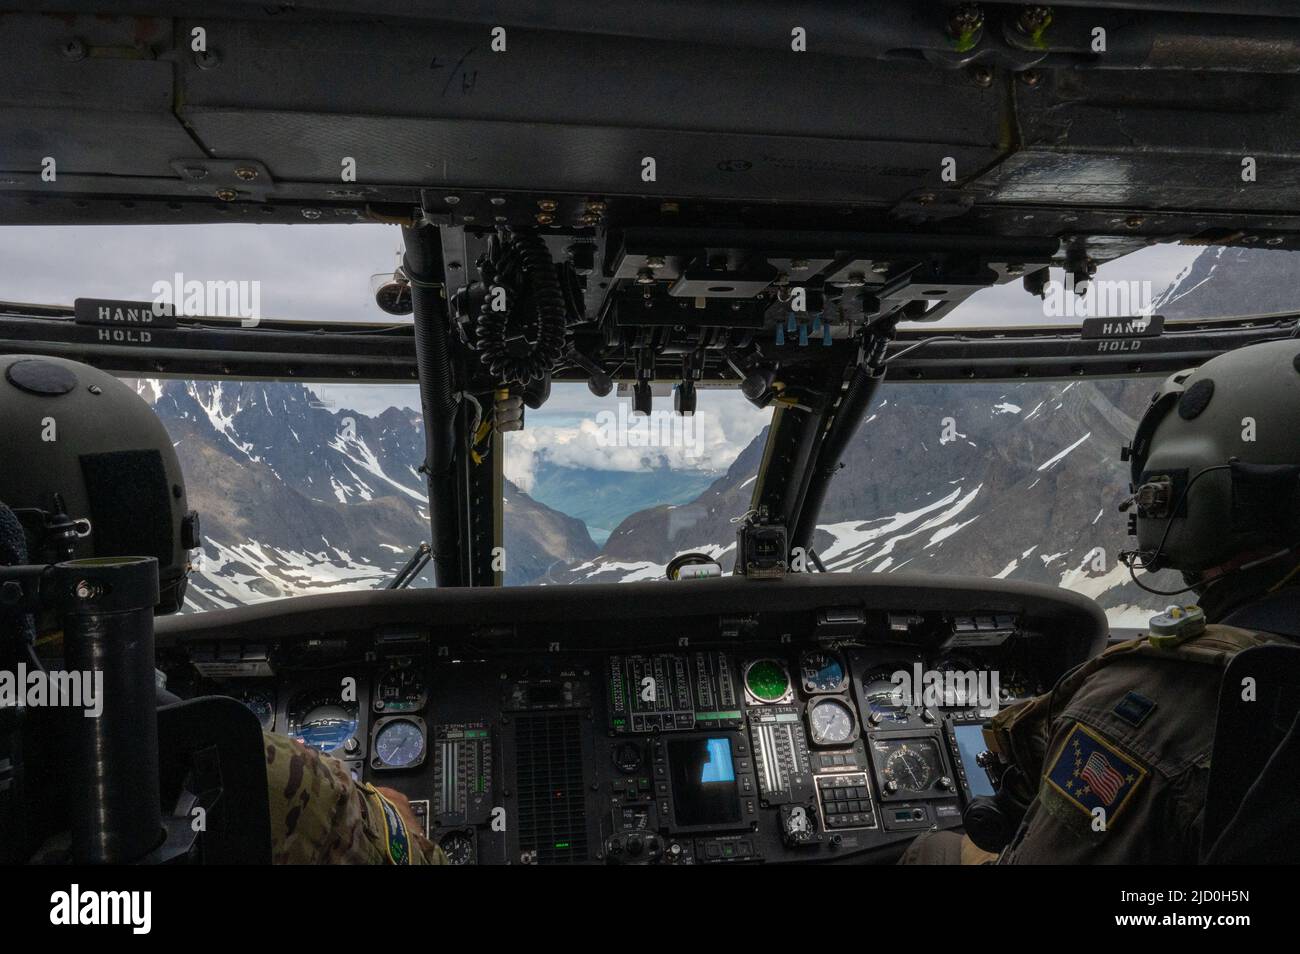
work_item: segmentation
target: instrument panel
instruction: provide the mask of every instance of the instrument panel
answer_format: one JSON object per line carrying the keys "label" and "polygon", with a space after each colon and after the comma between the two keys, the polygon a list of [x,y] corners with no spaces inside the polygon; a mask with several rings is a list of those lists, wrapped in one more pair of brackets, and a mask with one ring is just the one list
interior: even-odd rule
{"label": "instrument panel", "polygon": [[990,788],[977,760],[983,748],[979,725],[995,709],[1050,685],[1056,674],[1032,648],[1046,637],[1012,615],[990,616],[965,639],[967,617],[934,612],[883,615],[877,627],[861,612],[853,625],[816,623],[803,633],[738,627],[724,621],[712,639],[668,633],[653,642],[630,634],[605,648],[512,646],[504,640],[441,644],[438,631],[415,627],[273,646],[240,670],[247,648],[181,646],[170,658],[173,686],[191,680],[191,693],[220,692],[242,700],[264,726],[344,760],[357,778],[400,790],[410,799],[428,834],[455,864],[709,864],[779,862],[892,861],[920,830],[958,827],[966,801]]}

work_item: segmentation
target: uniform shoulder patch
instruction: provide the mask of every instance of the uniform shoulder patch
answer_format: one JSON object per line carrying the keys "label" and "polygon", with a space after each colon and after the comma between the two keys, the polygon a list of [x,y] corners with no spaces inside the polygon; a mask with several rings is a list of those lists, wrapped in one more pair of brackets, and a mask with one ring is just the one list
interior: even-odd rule
{"label": "uniform shoulder patch", "polygon": [[1104,809],[1106,825],[1110,826],[1149,773],[1139,760],[1124,753],[1093,730],[1076,722],[1066,736],[1045,776],[1046,783],[1054,789],[1070,804],[1089,816],[1098,808]]}
{"label": "uniform shoulder patch", "polygon": [[381,793],[372,788],[370,790],[380,806],[384,833],[384,847],[392,863],[398,865],[411,865],[411,845],[406,826],[395,806]]}

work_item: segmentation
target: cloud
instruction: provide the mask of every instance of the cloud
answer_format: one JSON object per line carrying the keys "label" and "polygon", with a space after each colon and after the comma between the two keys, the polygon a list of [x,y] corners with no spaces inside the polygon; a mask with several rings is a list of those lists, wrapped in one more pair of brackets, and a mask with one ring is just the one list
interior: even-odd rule
{"label": "cloud", "polygon": [[538,466],[544,462],[561,467],[633,472],[662,468],[716,472],[725,470],[770,420],[771,410],[757,410],[734,391],[701,390],[694,419],[684,419],[667,411],[655,413],[649,420],[628,414],[629,403],[596,399],[588,395],[584,415],[578,394],[564,394],[553,411],[549,403],[542,411],[529,411],[525,430],[506,434],[505,476],[526,492],[532,488]]}

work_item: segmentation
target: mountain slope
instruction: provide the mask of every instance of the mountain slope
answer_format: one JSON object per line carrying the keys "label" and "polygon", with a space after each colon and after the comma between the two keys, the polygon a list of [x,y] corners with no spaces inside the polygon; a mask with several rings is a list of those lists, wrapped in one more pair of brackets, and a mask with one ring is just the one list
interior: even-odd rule
{"label": "mountain slope", "polygon": [[551,568],[594,557],[599,549],[592,540],[583,521],[539,503],[505,479],[503,499],[503,544],[506,558],[504,577],[506,585],[522,585],[542,579]]}

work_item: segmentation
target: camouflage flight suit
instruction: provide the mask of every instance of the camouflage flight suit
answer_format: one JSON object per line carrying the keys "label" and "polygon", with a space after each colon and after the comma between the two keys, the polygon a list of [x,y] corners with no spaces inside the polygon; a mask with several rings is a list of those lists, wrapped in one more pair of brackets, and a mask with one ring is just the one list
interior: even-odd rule
{"label": "camouflage flight suit", "polygon": [[412,830],[393,802],[367,783],[355,782],[345,764],[284,736],[264,733],[266,752],[272,838],[272,861],[277,864],[445,864],[443,850],[427,840],[422,832]]}
{"label": "camouflage flight suit", "polygon": [[[1003,710],[984,731],[989,747],[1039,785],[1020,826],[997,860],[1003,864],[1196,864],[1222,671],[1235,653],[1279,638],[1225,625],[1208,625],[1203,632],[1173,647],[1156,647],[1146,636],[1116,645],[1074,670],[1051,692]],[[917,839],[904,855],[903,863],[940,864],[971,860],[955,832],[934,832]]]}

